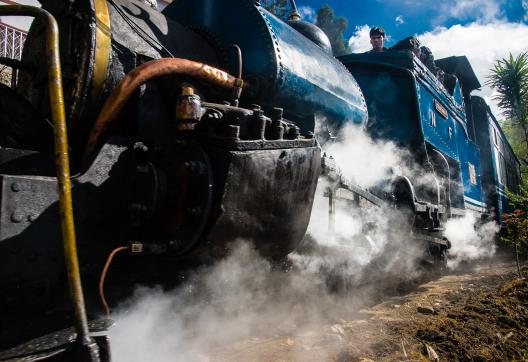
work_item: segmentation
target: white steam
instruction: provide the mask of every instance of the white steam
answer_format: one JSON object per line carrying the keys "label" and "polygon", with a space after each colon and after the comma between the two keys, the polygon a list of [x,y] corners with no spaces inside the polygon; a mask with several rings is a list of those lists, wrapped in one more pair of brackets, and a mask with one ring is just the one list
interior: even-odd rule
{"label": "white steam", "polygon": [[[317,245],[306,255],[295,255],[295,261],[311,272],[320,272],[338,274],[352,281],[361,280],[365,274],[372,273],[381,278],[384,274],[411,273],[422,250],[410,240],[410,230],[401,227],[408,215],[401,214],[389,204],[381,208],[362,199],[360,207],[352,201],[342,200],[341,196],[352,196],[342,189],[338,191],[333,223],[329,215],[329,199],[327,193],[329,185],[326,181],[320,180],[318,185],[308,231],[309,240]],[[333,139],[323,145],[323,151],[334,158],[344,177],[364,189],[376,188],[378,192],[384,192],[391,179],[398,175],[413,173],[413,167],[408,166],[407,152],[400,149],[392,142],[372,139],[362,127],[348,123]],[[320,132],[325,132],[319,127]]]}
{"label": "white steam", "polygon": [[114,316],[117,322],[115,327],[110,331],[112,343],[114,361],[155,361],[159,362],[188,361],[230,360],[234,358],[224,356],[229,346],[236,342],[247,342],[254,338],[274,338],[285,335],[294,337],[313,325],[320,325],[326,321],[352,317],[353,303],[344,303],[342,299],[328,293],[321,278],[317,275],[297,271],[289,273],[274,271],[269,262],[261,258],[248,243],[240,242],[233,247],[231,255],[213,266],[199,270],[185,283],[174,291],[166,292],[159,288],[140,288],[131,300],[118,308]]}
{"label": "white steam", "polygon": [[[235,243],[228,257],[211,266],[201,268],[175,290],[165,291],[160,288],[142,288],[137,290],[135,296],[118,308],[114,317],[118,324],[111,332],[113,358],[117,361],[169,361],[252,360],[251,353],[245,350],[265,340],[280,338],[299,338],[312,328],[324,329],[340,319],[351,320],[365,303],[365,297],[346,292],[348,286],[354,287],[359,282],[379,289],[382,279],[414,277],[418,271],[418,262],[423,255],[424,245],[412,240],[408,215],[390,206],[380,208],[363,202],[359,209],[353,202],[337,200],[333,233],[329,231],[328,198],[324,194],[329,185],[321,180],[318,185],[306,241],[302,249],[288,257],[295,267],[289,272],[277,271],[246,242]],[[397,174],[414,172],[415,177],[417,168],[405,164],[406,153],[390,142],[374,141],[358,126],[346,126],[334,141],[325,145],[324,151],[334,157],[344,176],[365,188],[375,187]],[[493,237],[497,231],[496,223],[486,223],[475,229],[476,217],[468,216],[448,221],[445,234],[452,244],[450,266],[455,266],[462,260],[491,256],[494,251]],[[318,360],[335,360],[340,346],[330,347],[325,341],[324,355],[317,355]],[[301,361],[313,357],[310,351],[293,353],[293,359]],[[345,293],[330,293],[336,287],[345,289]]]}
{"label": "white steam", "polygon": [[454,218],[447,221],[445,228],[444,235],[451,243],[451,248],[449,252],[450,259],[447,264],[451,268],[455,268],[463,261],[476,260],[493,256],[496,249],[496,237],[499,230],[498,224],[494,221],[480,223],[475,215],[468,211],[465,216],[461,218]]}
{"label": "white steam", "polygon": [[348,124],[340,131],[336,142],[329,143],[323,147],[326,152],[334,157],[344,176],[352,180],[364,188],[369,188],[388,178],[395,172],[401,171],[401,169],[405,164],[403,157],[405,153],[393,143],[389,141],[380,141],[372,139],[363,128],[352,124]]}

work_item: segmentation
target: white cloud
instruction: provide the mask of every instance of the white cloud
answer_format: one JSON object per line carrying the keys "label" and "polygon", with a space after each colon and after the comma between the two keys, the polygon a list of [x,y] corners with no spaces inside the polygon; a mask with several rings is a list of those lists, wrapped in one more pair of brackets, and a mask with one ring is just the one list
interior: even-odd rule
{"label": "white cloud", "polygon": [[496,60],[507,57],[510,52],[515,56],[521,52],[528,50],[528,25],[521,23],[494,22],[486,24],[476,22],[464,26],[460,25],[455,25],[449,28],[439,27],[432,31],[417,36],[421,43],[429,47],[437,59],[455,55],[466,55],[482,85],[482,91],[473,93],[486,99],[495,115],[500,119],[500,112],[495,102],[492,101],[493,92],[489,87],[484,85],[487,77]]}
{"label": "white cloud", "polygon": [[315,9],[309,6],[301,6],[297,8],[303,20],[311,22],[314,22],[316,14],[316,13]]}
{"label": "white cloud", "polygon": [[439,24],[449,19],[466,20],[475,19],[484,22],[488,22],[501,19],[504,15],[501,7],[504,1],[500,0],[453,0],[451,1],[446,1],[441,4],[438,12],[439,16],[434,20]]}
{"label": "white cloud", "polygon": [[395,19],[396,24],[397,26],[403,24],[405,22],[403,17],[402,15],[398,15]]}
{"label": "white cloud", "polygon": [[349,38],[348,42],[351,52],[356,53],[364,52],[369,50],[372,48],[370,42],[370,38],[369,34],[370,28],[369,24],[365,24],[360,26],[356,26],[353,35]]}

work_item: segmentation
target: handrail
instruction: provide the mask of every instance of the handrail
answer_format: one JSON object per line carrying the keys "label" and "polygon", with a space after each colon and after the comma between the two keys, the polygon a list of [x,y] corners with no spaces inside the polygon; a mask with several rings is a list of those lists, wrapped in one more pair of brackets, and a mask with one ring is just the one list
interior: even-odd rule
{"label": "handrail", "polygon": [[63,93],[59,46],[59,32],[58,25],[54,17],[46,10],[36,7],[20,5],[8,5],[0,7],[0,16],[29,16],[38,18],[46,24],[45,42],[48,65],[48,77],[50,105],[54,127],[55,163],[56,161],[59,201],[59,209],[69,287],[74,311],[75,327],[77,334],[77,341],[85,358],[90,361],[100,361],[97,346],[90,336],[89,331],[81,282],[77,252],[72,203],[66,120]]}

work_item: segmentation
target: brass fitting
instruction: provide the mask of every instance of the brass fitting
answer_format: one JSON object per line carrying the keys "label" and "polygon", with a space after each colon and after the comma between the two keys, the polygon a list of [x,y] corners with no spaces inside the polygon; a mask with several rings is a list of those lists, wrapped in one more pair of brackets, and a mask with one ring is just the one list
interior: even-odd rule
{"label": "brass fitting", "polygon": [[194,94],[194,89],[191,87],[183,87],[182,93],[178,98],[176,105],[176,116],[177,126],[176,126],[178,130],[193,130],[196,123],[198,123],[202,115],[202,109],[200,100],[200,96]]}

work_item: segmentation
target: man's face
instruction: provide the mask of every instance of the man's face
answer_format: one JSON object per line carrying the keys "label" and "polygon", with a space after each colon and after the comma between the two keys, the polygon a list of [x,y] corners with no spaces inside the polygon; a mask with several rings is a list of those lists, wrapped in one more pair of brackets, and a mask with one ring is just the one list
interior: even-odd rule
{"label": "man's face", "polygon": [[381,35],[377,34],[370,36],[370,41],[372,46],[374,50],[378,51],[383,49],[384,43],[384,37]]}

